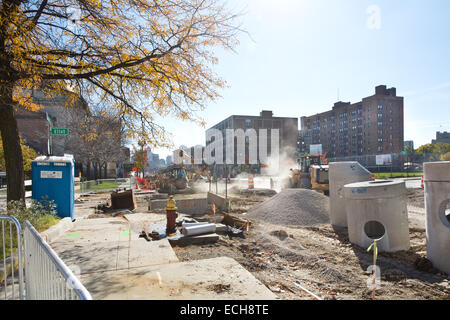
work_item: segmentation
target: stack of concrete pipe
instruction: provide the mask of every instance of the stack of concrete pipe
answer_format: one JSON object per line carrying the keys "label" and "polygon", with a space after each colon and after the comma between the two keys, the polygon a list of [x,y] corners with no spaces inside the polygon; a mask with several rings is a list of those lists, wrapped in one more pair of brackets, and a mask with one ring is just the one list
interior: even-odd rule
{"label": "stack of concrete pipe", "polygon": [[351,242],[365,248],[369,247],[372,242],[377,241],[378,251],[393,252],[410,249],[409,226],[407,210],[406,189],[405,181],[397,181],[383,180],[381,181],[372,181],[356,183],[345,185],[344,190],[346,205],[349,238]]}
{"label": "stack of concrete pipe", "polygon": [[450,275],[450,162],[424,163],[424,179],[425,195],[426,219],[427,258],[433,263],[434,267]]}
{"label": "stack of concrete pipe", "polygon": [[382,181],[372,181],[372,174],[357,162],[339,162],[330,164],[329,174],[330,180],[330,216],[331,224],[336,227],[348,227],[349,241],[366,249],[376,239],[380,251],[392,252],[409,249],[410,245],[406,198],[406,186],[404,182]]}
{"label": "stack of concrete pipe", "polygon": [[357,162],[337,162],[329,164],[329,169],[330,205],[330,218],[332,226],[341,227],[347,227],[347,214],[345,206],[346,201],[344,197],[344,186],[347,184],[367,181],[371,181],[371,173]]}

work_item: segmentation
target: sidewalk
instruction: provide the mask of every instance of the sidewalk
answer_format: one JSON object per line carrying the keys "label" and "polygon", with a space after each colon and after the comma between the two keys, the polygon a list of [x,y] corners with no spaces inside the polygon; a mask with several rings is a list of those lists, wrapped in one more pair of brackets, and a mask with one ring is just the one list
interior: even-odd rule
{"label": "sidewalk", "polygon": [[[79,276],[81,281],[95,299],[186,299],[190,300],[211,299],[253,299],[257,300],[276,299],[276,296],[234,260],[229,258],[220,258],[180,263],[168,241],[166,240],[148,242],[144,239],[138,237],[138,233],[149,223],[161,223],[165,225],[166,215],[136,213],[120,218],[84,219],[75,222],[73,228],[54,241],[50,244],[66,264]],[[216,289],[222,285],[229,289],[224,292]]]}

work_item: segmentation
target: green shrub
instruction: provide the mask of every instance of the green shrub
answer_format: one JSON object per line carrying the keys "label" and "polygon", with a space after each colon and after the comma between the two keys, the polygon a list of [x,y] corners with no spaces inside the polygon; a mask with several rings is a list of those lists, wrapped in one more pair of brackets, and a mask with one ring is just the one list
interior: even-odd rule
{"label": "green shrub", "polygon": [[15,218],[19,221],[21,225],[27,220],[37,229],[41,229],[41,225],[44,217],[47,221],[50,217],[56,218],[57,213],[56,210],[56,206],[54,202],[45,200],[41,202],[35,201],[33,200],[27,208],[23,201],[12,201],[8,202],[7,207],[7,215]]}
{"label": "green shrub", "polygon": [[[59,221],[60,217],[57,217],[56,206],[53,201],[44,201],[40,202],[34,201],[27,207],[23,201],[12,201],[8,202],[6,212],[2,212],[1,214],[13,217],[19,221],[21,225],[27,220],[35,227],[38,232],[42,232]],[[6,257],[11,255],[9,226],[5,222],[5,251]],[[0,225],[0,259],[3,259],[3,239],[1,236],[2,228]],[[13,241],[13,248],[16,248],[17,244],[17,237],[14,226],[12,235]]]}

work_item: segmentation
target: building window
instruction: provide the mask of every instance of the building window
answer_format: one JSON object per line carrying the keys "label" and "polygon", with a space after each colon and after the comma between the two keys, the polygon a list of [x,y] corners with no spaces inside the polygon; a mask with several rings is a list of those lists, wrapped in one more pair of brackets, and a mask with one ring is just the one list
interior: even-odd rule
{"label": "building window", "polygon": [[378,140],[379,143],[382,143],[383,141],[382,137],[381,139],[380,137]]}
{"label": "building window", "polygon": [[382,119],[383,115],[380,113],[378,113],[378,119]]}
{"label": "building window", "polygon": [[383,126],[383,122],[378,122],[378,126]]}
{"label": "building window", "polygon": [[383,151],[383,147],[381,146],[379,146],[378,149],[379,152],[382,152]]}
{"label": "building window", "polygon": [[378,105],[378,110],[382,110],[383,108],[383,106],[382,105]]}
{"label": "building window", "polygon": [[247,119],[246,121],[245,119],[245,123],[248,128],[251,124],[251,120]]}

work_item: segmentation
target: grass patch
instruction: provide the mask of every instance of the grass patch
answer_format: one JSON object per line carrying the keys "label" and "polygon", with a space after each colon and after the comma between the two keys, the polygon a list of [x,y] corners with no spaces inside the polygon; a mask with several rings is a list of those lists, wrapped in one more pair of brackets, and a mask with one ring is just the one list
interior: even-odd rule
{"label": "grass patch", "polygon": [[403,172],[396,172],[390,173],[392,172],[387,172],[385,173],[374,173],[376,179],[380,179],[399,178],[417,177],[421,177],[423,174],[423,172],[413,172],[409,173]]}
{"label": "grass patch", "polygon": [[[118,188],[121,184],[122,183],[111,181],[104,181],[101,183],[97,184],[96,185],[94,181],[88,182],[90,183],[83,182],[82,189],[83,192],[92,191],[97,191],[114,189]],[[76,193],[80,193],[81,189],[77,190],[76,189]]]}
{"label": "grass patch", "polygon": [[57,224],[61,219],[60,217],[49,214],[47,214],[42,217],[39,220],[37,224],[37,226],[34,226],[38,232],[42,232],[46,230],[52,226]]}

